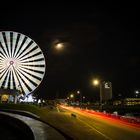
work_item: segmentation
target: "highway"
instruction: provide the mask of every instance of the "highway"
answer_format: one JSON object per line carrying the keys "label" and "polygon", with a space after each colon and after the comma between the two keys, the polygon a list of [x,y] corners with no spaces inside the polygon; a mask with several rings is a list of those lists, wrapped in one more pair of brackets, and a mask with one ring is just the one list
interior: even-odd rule
{"label": "highway", "polygon": [[[74,119],[78,122],[74,124],[76,124],[80,127],[86,131],[85,136],[87,140],[91,140],[89,139],[96,140],[139,140],[140,138],[140,127],[137,127],[129,124],[129,123],[121,121],[116,119],[110,118],[103,116],[99,115],[95,113],[92,114],[81,110],[76,108],[69,107],[63,106],[58,106],[57,109],[59,113],[60,111],[62,115],[71,114],[71,117],[76,118]],[[81,134],[78,135],[82,135],[83,130],[81,130]],[[84,136],[83,139],[85,139]],[[77,130],[72,130],[75,131]],[[75,127],[77,127],[76,125]]]}

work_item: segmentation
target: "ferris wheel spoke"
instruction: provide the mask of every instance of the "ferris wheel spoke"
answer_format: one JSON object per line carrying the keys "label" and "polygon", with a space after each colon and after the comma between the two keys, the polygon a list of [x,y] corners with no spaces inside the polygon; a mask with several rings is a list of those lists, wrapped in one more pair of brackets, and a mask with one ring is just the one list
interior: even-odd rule
{"label": "ferris wheel spoke", "polygon": [[31,46],[29,45],[33,43],[31,39],[29,38],[27,38],[25,42],[22,46],[18,53],[17,52],[16,58],[20,57],[24,52],[27,48],[28,49],[29,46]]}
{"label": "ferris wheel spoke", "polygon": [[1,88],[4,84],[5,83],[5,79],[9,71],[8,70],[10,66],[4,71],[4,72],[0,74],[0,78],[1,82],[0,81],[0,86]]}
{"label": "ferris wheel spoke", "polygon": [[8,68],[2,64],[0,64],[0,74],[6,69]]}
{"label": "ferris wheel spoke", "polygon": [[17,38],[18,34],[16,33],[11,33],[13,34],[12,39],[12,57],[13,57],[16,47]]}
{"label": "ferris wheel spoke", "polygon": [[22,53],[19,57],[16,58],[19,59],[23,57],[28,55],[31,51],[38,48],[37,44],[36,43],[31,41],[31,42],[27,47]]}
{"label": "ferris wheel spoke", "polygon": [[7,88],[10,80],[9,78],[10,74],[10,71],[8,71],[7,77],[6,75],[4,82],[5,80],[5,85],[2,87]]}
{"label": "ferris wheel spoke", "polygon": [[3,76],[8,70],[10,66],[10,65],[4,69],[0,74],[0,80]]}
{"label": "ferris wheel spoke", "polygon": [[11,45],[10,36],[10,32],[5,32],[6,41],[7,47],[7,49],[9,53],[9,57],[11,57]]}
{"label": "ferris wheel spoke", "polygon": [[1,32],[0,33],[0,42],[1,50],[3,50],[3,54],[7,56],[5,57],[9,57],[8,51],[6,46],[4,38],[5,34]]}
{"label": "ferris wheel spoke", "polygon": [[32,62],[22,63],[22,65],[29,65],[27,66],[35,65],[39,65],[37,66],[41,65],[45,65],[45,62],[44,61],[40,61],[38,62]]}
{"label": "ferris wheel spoke", "polygon": [[14,89],[14,85],[13,76],[13,72],[11,70],[10,81],[10,89]]}
{"label": "ferris wheel spoke", "polygon": [[[15,84],[16,89],[18,89],[20,85],[20,82],[17,75],[15,70],[13,66],[12,65],[13,72],[12,70],[13,74],[13,84]],[[23,90],[23,89],[22,88],[22,90]]]}
{"label": "ferris wheel spoke", "polygon": [[22,88],[22,90],[23,94],[26,94],[30,93],[30,92],[26,85],[25,86],[25,82],[21,79],[19,75],[18,74],[19,81]]}
{"label": "ferris wheel spoke", "polygon": [[5,72],[5,69],[7,68],[3,67],[3,64],[0,68],[0,76],[4,70]]}
{"label": "ferris wheel spoke", "polygon": [[4,60],[3,56],[2,58],[0,54],[0,63],[2,64]]}
{"label": "ferris wheel spoke", "polygon": [[[15,68],[13,66],[14,72],[15,73],[15,76],[17,78],[19,84],[17,85],[17,87],[19,86],[21,86],[22,92],[23,94],[27,94],[27,91],[29,93],[29,91],[24,81],[22,79]],[[17,88],[17,89],[19,89]]]}
{"label": "ferris wheel spoke", "polygon": [[4,86],[7,81],[6,82],[8,71],[6,71],[6,72],[1,79],[0,87],[6,88],[4,87],[6,86]]}
{"label": "ferris wheel spoke", "polygon": [[40,77],[42,77],[42,75],[36,72],[32,72],[28,70],[20,68],[19,71],[25,72],[24,73],[27,77],[31,77],[29,78],[33,80],[31,81],[34,81],[36,83],[40,83],[41,79]]}
{"label": "ferris wheel spoke", "polygon": [[38,59],[34,59],[30,60],[32,59],[28,60],[27,58],[27,60],[22,62],[22,63],[26,63],[39,62],[44,61],[44,58],[40,58]]}
{"label": "ferris wheel spoke", "polygon": [[23,80],[17,71],[16,70],[16,74],[20,84],[22,88],[23,93],[26,94],[30,93],[28,86],[24,80]]}
{"label": "ferris wheel spoke", "polygon": [[[5,68],[7,67],[3,65],[4,64],[0,62],[0,70],[4,69]],[[0,59],[0,61],[1,61],[1,60]]]}
{"label": "ferris wheel spoke", "polygon": [[44,61],[44,56],[41,54],[40,54],[35,57],[31,57],[20,60],[21,62],[22,63],[32,61],[39,61],[43,59]]}
{"label": "ferris wheel spoke", "polygon": [[6,57],[6,58],[10,56],[9,55],[4,44],[4,43],[0,45],[1,47],[1,49],[2,55]]}
{"label": "ferris wheel spoke", "polygon": [[45,71],[45,67],[44,69],[40,69],[39,67],[32,67],[26,66],[23,66],[19,67],[19,68],[31,74],[41,78],[43,75]]}
{"label": "ferris wheel spoke", "polygon": [[0,47],[0,57],[4,59],[7,58],[7,57],[3,50],[2,49],[1,45]]}
{"label": "ferris wheel spoke", "polygon": [[31,86],[28,87],[32,89],[32,90],[36,88],[36,87],[40,81],[38,79],[38,82],[35,78],[28,74],[20,70],[17,70],[19,74],[22,78],[25,82],[26,81],[27,84]]}
{"label": "ferris wheel spoke", "polygon": [[36,46],[33,48],[21,57],[17,59],[19,59],[22,60],[32,58],[30,57],[34,57],[41,54],[42,53],[40,49]]}
{"label": "ferris wheel spoke", "polygon": [[22,44],[25,37],[24,35],[19,35],[18,33],[18,37],[19,36],[17,45],[14,55],[15,58],[17,54],[17,53],[19,50],[21,46],[21,44]]}

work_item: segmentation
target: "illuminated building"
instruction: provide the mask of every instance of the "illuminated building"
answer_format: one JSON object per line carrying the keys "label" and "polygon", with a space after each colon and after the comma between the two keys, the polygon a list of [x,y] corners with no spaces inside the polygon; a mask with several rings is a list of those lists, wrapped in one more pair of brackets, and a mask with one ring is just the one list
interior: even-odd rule
{"label": "illuminated building", "polygon": [[21,93],[17,90],[15,90],[13,89],[14,90],[8,89],[0,89],[0,102],[4,102],[7,103],[12,102],[16,103],[17,101],[18,95]]}
{"label": "illuminated building", "polygon": [[128,106],[129,105],[140,105],[140,98],[125,98],[123,102],[123,104]]}
{"label": "illuminated building", "polygon": [[113,101],[113,105],[123,105],[127,106],[140,105],[140,98],[124,98],[126,99],[118,100]]}
{"label": "illuminated building", "polygon": [[100,102],[105,102],[111,99],[112,99],[112,83],[110,82],[105,82],[105,81],[101,83],[100,86]]}

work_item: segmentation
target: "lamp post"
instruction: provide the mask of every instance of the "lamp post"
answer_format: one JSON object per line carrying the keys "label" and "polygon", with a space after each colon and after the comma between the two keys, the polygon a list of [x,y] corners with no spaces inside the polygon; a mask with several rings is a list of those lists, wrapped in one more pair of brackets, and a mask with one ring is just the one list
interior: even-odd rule
{"label": "lamp post", "polygon": [[140,92],[137,90],[135,92],[135,97],[137,98]]}
{"label": "lamp post", "polygon": [[101,85],[101,81],[97,80],[99,79],[94,79],[92,82],[94,86],[99,86],[100,101],[99,102],[101,110],[102,110],[102,98],[101,87],[102,89]]}
{"label": "lamp post", "polygon": [[80,107],[82,107],[82,93],[79,89],[77,92],[78,95],[80,95]]}
{"label": "lamp post", "polygon": [[74,102],[74,94],[70,94],[71,102],[70,100],[71,104],[71,106]]}
{"label": "lamp post", "polygon": [[83,98],[83,104],[85,101],[85,96],[81,97]]}

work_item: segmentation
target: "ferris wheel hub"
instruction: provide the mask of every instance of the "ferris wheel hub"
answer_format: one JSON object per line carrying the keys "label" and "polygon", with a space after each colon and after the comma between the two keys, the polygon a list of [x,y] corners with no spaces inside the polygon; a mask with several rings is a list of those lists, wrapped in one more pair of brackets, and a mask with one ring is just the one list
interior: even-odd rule
{"label": "ferris wheel hub", "polygon": [[15,62],[11,60],[9,63],[11,64],[9,65],[13,65],[14,63]]}

